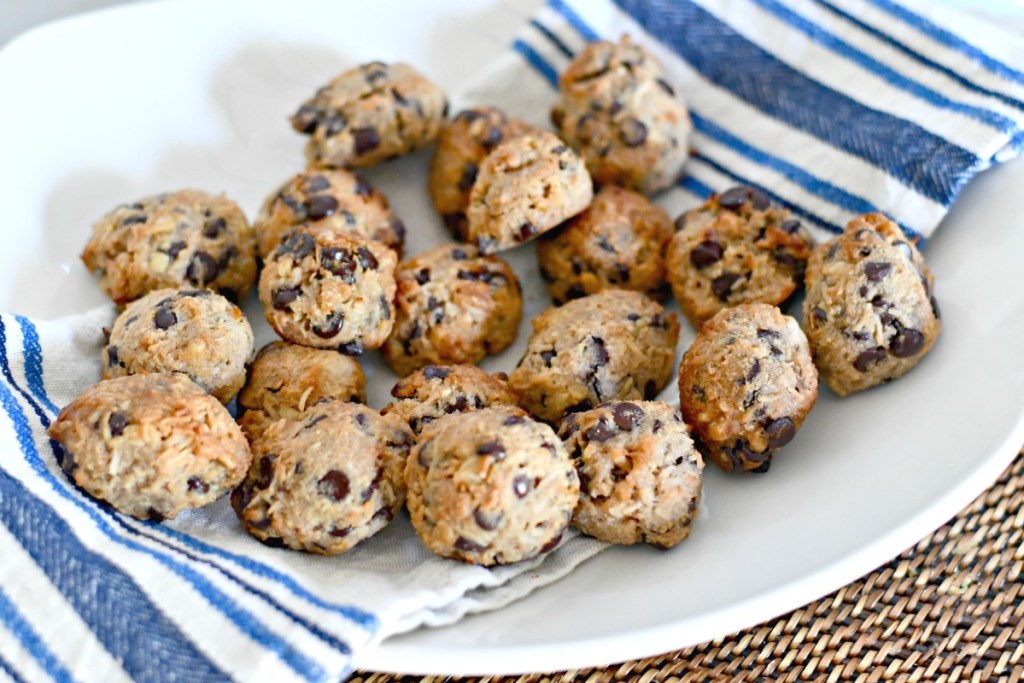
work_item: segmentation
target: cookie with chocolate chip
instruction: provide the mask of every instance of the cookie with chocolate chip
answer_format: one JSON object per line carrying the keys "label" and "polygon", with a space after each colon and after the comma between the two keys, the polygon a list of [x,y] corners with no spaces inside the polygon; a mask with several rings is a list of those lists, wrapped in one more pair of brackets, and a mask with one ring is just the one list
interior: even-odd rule
{"label": "cookie with chocolate chip", "polygon": [[298,228],[286,237],[266,262],[260,278],[259,294],[268,321],[281,337],[294,343],[317,348],[333,348],[349,355],[358,355],[382,345],[392,330],[396,286],[394,276],[397,259],[394,251],[380,242],[330,230],[309,231]]}
{"label": "cookie with chocolate chip", "polygon": [[452,414],[430,425],[423,433],[405,465],[409,515],[418,536],[430,550],[442,556],[484,566],[509,564],[535,557],[556,547],[568,526],[580,492],[576,471],[560,440],[551,428],[527,417],[517,408],[506,407]]}
{"label": "cookie with chocolate chip", "polygon": [[496,146],[504,141],[531,130],[530,126],[521,120],[508,118],[500,109],[485,106],[465,110],[459,113],[442,128],[431,163],[428,179],[428,189],[436,209],[454,235],[464,235],[466,231],[466,211],[469,204],[470,192],[479,172],[480,163]]}
{"label": "cookie with chocolate chip", "polygon": [[307,408],[322,400],[337,400],[360,403],[365,403],[365,377],[360,365],[355,359],[328,349],[317,349],[281,341],[275,341],[262,348],[249,368],[245,384],[238,396],[239,407],[242,412],[239,423],[250,439],[256,438],[270,424],[279,419],[294,419]]}
{"label": "cookie with chocolate chip", "polygon": [[580,501],[574,514],[573,524],[579,530],[606,542],[621,544],[649,543],[660,548],[672,547],[688,537],[701,499],[703,475],[703,462],[677,410],[669,404],[653,401],[607,403],[593,410],[567,415],[558,432],[576,466],[580,481]]}
{"label": "cookie with chocolate chip", "polygon": [[445,244],[428,250],[400,264],[396,270],[397,289],[394,327],[382,350],[385,359],[398,376],[404,376],[421,367],[432,364],[477,363],[486,356],[500,353],[515,340],[522,312],[522,298],[519,283],[510,265],[498,256],[484,256],[473,245]]}
{"label": "cookie with chocolate chip", "polygon": [[807,341],[797,322],[771,305],[752,303],[724,309],[702,325],[693,343],[684,355],[679,372],[680,410],[706,456],[726,471],[767,471],[775,454],[793,439],[816,402],[818,378]]}
{"label": "cookie with chocolate chip", "polygon": [[596,193],[591,204],[584,212],[569,220],[563,228],[545,234],[536,244],[541,274],[556,305],[610,288],[628,289],[642,292],[658,299],[664,299],[666,292],[664,252],[674,233],[673,225],[667,214],[641,194],[613,186],[606,186]]}
{"label": "cookie with chocolate chip", "polygon": [[445,93],[435,84],[407,64],[371,62],[343,72],[328,83],[302,104],[291,118],[292,127],[298,132],[309,135],[305,154],[310,165],[343,168],[360,168],[374,165],[422,148],[437,137],[447,113],[448,105]]}
{"label": "cookie with chocolate chip", "polygon": [[823,379],[838,394],[843,396],[898,378],[917,365],[930,350],[941,332],[939,309],[934,296],[934,279],[921,254],[895,223],[880,213],[861,215],[850,221],[842,235],[815,248],[808,265],[802,324]]}
{"label": "cookie with chocolate chip", "polygon": [[295,175],[265,200],[258,217],[253,224],[259,255],[265,260],[293,228],[302,225],[309,229],[327,228],[383,242],[401,254],[406,232],[404,225],[391,210],[387,198],[360,176],[341,169],[311,169]]}
{"label": "cookie with chocolate chip", "polygon": [[461,240],[475,244],[486,254],[514,247],[534,238],[584,210],[589,205],[593,195],[592,182],[585,166],[575,152],[553,134],[541,130],[519,135],[498,145],[481,161],[470,191],[465,232],[455,235]]}
{"label": "cookie with chocolate chip", "polygon": [[566,413],[588,410],[607,401],[651,399],[657,396],[672,374],[679,324],[674,314],[665,311],[661,305],[643,294],[625,290],[606,290],[600,293],[568,302],[563,306],[546,310],[532,321],[533,331],[524,356],[509,378],[510,386],[519,399],[519,405],[541,420],[557,425]]}
{"label": "cookie with chocolate chip", "polygon": [[101,381],[68,404],[49,428],[49,436],[62,446],[59,458],[62,470],[82,489],[90,495],[135,518],[159,521],[176,517],[180,512],[205,506],[231,491],[244,477],[251,463],[250,446],[224,406],[183,374],[138,374]]}
{"label": "cookie with chocolate chip", "polygon": [[121,307],[155,289],[177,287],[214,289],[234,300],[251,290],[256,277],[255,241],[252,229],[239,206],[228,198],[195,190],[182,190],[177,192],[146,197],[136,202],[119,206],[97,221],[81,257],[89,272],[100,273],[100,288]]}
{"label": "cookie with chocolate chip", "polygon": [[683,214],[677,221],[678,230],[670,243],[667,256],[667,276],[676,299],[687,318],[696,326],[724,308],[750,302],[782,305],[802,283],[813,240],[802,224],[785,209],[774,205],[765,194],[756,188],[741,186],[713,196],[702,206]]}
{"label": "cookie with chocolate chip", "polygon": [[188,376],[206,391],[223,403],[228,404],[245,382],[247,364],[253,360],[254,339],[251,327],[240,309],[225,298],[209,290],[160,289],[152,292],[130,304],[116,319],[102,354],[104,379],[143,373],[181,373]]}
{"label": "cookie with chocolate chip", "polygon": [[503,373],[492,375],[474,365],[464,365],[444,366],[429,365],[398,381],[391,390],[393,401],[382,410],[382,414],[393,414],[406,423],[415,434],[419,435],[424,428],[446,415],[497,406],[516,406],[516,397],[508,387],[507,376]]}
{"label": "cookie with chocolate chip", "polygon": [[401,508],[406,495],[402,474],[413,440],[413,436],[399,420],[381,416],[366,406],[330,399],[310,407],[292,420],[278,420],[253,441],[253,464],[241,485],[232,493],[231,502],[246,531],[264,544],[326,555],[344,553],[387,526]]}
{"label": "cookie with chocolate chip", "polygon": [[618,44],[606,41],[591,42],[570,64],[560,79],[560,99],[551,112],[551,118],[560,136],[580,153],[597,185],[615,184],[649,194],[672,186],[681,174],[688,155],[688,140],[692,126],[686,107],[666,80],[662,68],[645,49],[623,36]]}

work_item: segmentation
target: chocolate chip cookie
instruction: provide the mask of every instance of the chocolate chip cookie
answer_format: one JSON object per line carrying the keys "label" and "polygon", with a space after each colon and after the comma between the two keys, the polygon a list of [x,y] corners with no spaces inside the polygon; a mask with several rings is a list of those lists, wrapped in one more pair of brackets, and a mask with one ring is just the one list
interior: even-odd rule
{"label": "chocolate chip cookie", "polygon": [[344,72],[316,91],[315,95],[302,104],[291,118],[291,124],[296,131],[310,136],[306,148],[306,156],[310,165],[347,168],[368,167],[424,147],[437,137],[447,113],[448,103],[443,91],[409,65],[372,62]]}
{"label": "chocolate chip cookie", "polygon": [[393,414],[405,422],[416,435],[433,422],[449,414],[503,405],[516,406],[516,397],[508,387],[507,376],[503,373],[492,375],[473,365],[433,366],[429,365],[398,381],[390,392],[394,400],[382,410],[382,414]]}
{"label": "chocolate chip cookie", "polygon": [[644,542],[663,548],[672,547],[688,537],[700,503],[703,477],[703,460],[694,446],[681,417],[674,407],[665,402],[612,402],[586,412],[569,414],[558,432],[576,466],[580,481],[580,501],[574,515],[573,525],[584,533],[610,543],[629,544]]}
{"label": "chocolate chip cookie", "polygon": [[500,353],[515,340],[522,312],[522,298],[519,283],[509,263],[495,256],[484,256],[472,245],[447,244],[430,249],[399,265],[396,272],[397,286],[394,327],[382,350],[385,359],[396,373],[402,376],[429,364],[477,363],[487,355]]}
{"label": "chocolate chip cookie", "polygon": [[670,187],[679,178],[688,155],[688,140],[692,126],[686,107],[665,79],[661,66],[640,46],[624,35],[618,44],[605,41],[593,42],[580,52],[560,78],[560,100],[551,111],[551,118],[560,136],[579,151],[597,185],[615,184],[649,194]]}
{"label": "chocolate chip cookie", "polygon": [[753,302],[780,305],[788,299],[802,283],[813,241],[806,229],[785,209],[773,205],[765,194],[756,188],[741,186],[713,196],[702,206],[686,213],[677,220],[678,231],[672,239],[667,255],[668,277],[675,297],[685,315],[696,326],[722,309],[742,303]]}
{"label": "chocolate chip cookie", "polygon": [[383,242],[400,254],[403,248],[406,230],[404,225],[392,212],[386,197],[361,177],[341,169],[310,169],[295,176],[267,198],[254,225],[259,255],[265,260],[291,230],[303,224],[307,229],[328,228]]}
{"label": "chocolate chip cookie", "polygon": [[374,410],[361,405],[334,400],[329,400],[310,407],[293,420],[280,420],[269,426],[253,443],[253,464],[243,482],[232,494],[231,502],[246,531],[266,545],[290,548],[323,555],[336,555],[347,551],[387,526],[401,508],[404,498],[403,469],[413,442],[413,436],[400,421],[378,415]]}
{"label": "chocolate chip cookie", "polygon": [[267,261],[260,278],[259,293],[269,323],[285,340],[317,348],[334,348],[349,355],[360,355],[366,350],[380,347],[391,332],[394,316],[393,301],[396,289],[394,275],[397,259],[394,251],[380,242],[330,230],[309,231],[298,229],[287,236]]}
{"label": "chocolate chip cookie", "polygon": [[209,290],[161,289],[152,292],[130,304],[117,318],[102,354],[104,379],[146,373],[183,373],[224,404],[229,403],[245,382],[247,364],[253,360],[254,340],[252,329],[240,309],[225,298]]}
{"label": "chocolate chip cookie", "polygon": [[518,562],[552,550],[558,544],[569,523],[579,495],[577,473],[560,440],[549,426],[531,420],[516,408],[507,407],[452,414],[432,424],[424,432],[405,465],[409,515],[419,537],[430,550],[442,556],[486,566]]}
{"label": "chocolate chip cookie", "polygon": [[268,425],[279,419],[294,419],[307,408],[322,400],[335,399],[342,401],[365,403],[365,377],[360,365],[355,359],[328,349],[315,349],[282,341],[275,341],[262,348],[249,368],[247,380],[238,397],[238,402],[242,413],[239,423],[250,439],[257,438]]}
{"label": "chocolate chip cookie", "polygon": [[88,271],[100,273],[100,288],[121,307],[155,289],[174,287],[212,288],[235,300],[251,290],[256,277],[255,242],[252,230],[240,208],[231,199],[194,190],[182,190],[177,192],[146,197],[136,202],[119,206],[98,221],[81,257]]}
{"label": "chocolate chip cookie", "polygon": [[921,254],[894,223],[880,213],[857,216],[847,225],[842,235],[816,248],[808,264],[806,294],[803,307],[803,324],[817,365],[825,382],[839,395],[844,396],[902,376],[917,364],[933,346],[941,331],[938,306],[934,297],[934,279]]}
{"label": "chocolate chip cookie", "polygon": [[251,463],[250,447],[226,408],[183,374],[141,374],[100,381],[66,406],[51,426],[48,435],[62,445],[61,467],[70,478],[90,495],[133,517],[158,521],[173,518],[182,511],[202,507],[231,491],[244,477]]}
{"label": "chocolate chip cookie", "polygon": [[482,160],[501,142],[531,130],[529,125],[517,119],[510,119],[499,109],[492,107],[479,107],[462,111],[442,128],[431,164],[427,185],[435,207],[455,236],[466,235],[466,211],[469,204],[470,192],[476,180]]}
{"label": "chocolate chip cookie", "polygon": [[817,399],[818,375],[811,358],[807,340],[795,319],[784,315],[774,306],[754,303],[723,310],[702,325],[693,343],[684,355],[679,374],[680,410],[703,449],[703,453],[724,470],[767,471],[775,453],[793,439]]}
{"label": "chocolate chip cookie", "polygon": [[606,290],[600,293],[571,301],[561,307],[548,309],[532,321],[533,331],[524,357],[509,377],[510,386],[519,399],[519,405],[541,420],[557,424],[566,413],[588,410],[606,401],[652,399],[662,390],[672,374],[675,346],[678,340],[679,325],[674,314],[666,312],[660,304],[640,293],[623,290]]}
{"label": "chocolate chip cookie", "polygon": [[606,186],[596,194],[590,206],[584,212],[569,220],[564,228],[547,233],[536,242],[541,274],[556,305],[610,288],[628,289],[643,292],[660,300],[665,299],[666,291],[664,253],[674,231],[672,222],[664,211],[640,194],[613,186]]}
{"label": "chocolate chip cookie", "polygon": [[583,163],[573,150],[551,133],[536,131],[522,134],[500,144],[481,161],[470,193],[465,234],[456,234],[459,239],[475,244],[486,254],[518,246],[549,230],[582,211],[589,205],[593,194],[591,179]]}

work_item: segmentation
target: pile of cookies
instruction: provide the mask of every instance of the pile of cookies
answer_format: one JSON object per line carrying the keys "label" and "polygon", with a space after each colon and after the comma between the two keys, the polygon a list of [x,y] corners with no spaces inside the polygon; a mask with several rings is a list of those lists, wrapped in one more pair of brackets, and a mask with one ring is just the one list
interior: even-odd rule
{"label": "pile of cookies", "polygon": [[[290,124],[307,137],[307,167],[269,195],[252,226],[232,200],[191,189],[150,197],[114,209],[97,223],[81,258],[121,309],[102,355],[104,379],[66,407],[49,432],[63,447],[61,466],[80,488],[129,515],[160,521],[228,495],[245,531],[265,544],[324,554],[342,553],[387,526],[405,505],[422,543],[441,556],[484,565],[517,562],[554,549],[569,525],[607,542],[671,547],[687,537],[699,506],[705,457],[726,470],[766,471],[778,451],[794,438],[817,399],[818,373],[840,396],[894,379],[911,369],[929,350],[941,330],[931,274],[913,243],[882,214],[859,216],[834,240],[817,246],[799,221],[755,187],[733,187],[673,221],[648,196],[673,185],[682,173],[691,125],[686,108],[647,51],[625,39],[591,44],[566,69],[551,117],[555,132],[540,130],[491,107],[470,108],[449,119],[444,91],[407,65],[374,62],[343,72],[297,109]],[[426,189],[455,240],[402,260],[406,229],[381,193],[352,171],[424,148],[436,141]],[[535,318],[524,356],[510,373],[489,374],[475,365],[512,345],[523,313],[522,293],[516,274],[499,253],[533,241],[553,306]],[[383,410],[368,408],[359,357],[376,349],[400,378]],[[672,377],[680,322],[663,305],[670,292],[698,334],[679,367],[679,408],[655,399]],[[235,303],[256,287],[269,324],[282,337],[255,354],[252,329]],[[802,325],[778,308],[805,287]]]}

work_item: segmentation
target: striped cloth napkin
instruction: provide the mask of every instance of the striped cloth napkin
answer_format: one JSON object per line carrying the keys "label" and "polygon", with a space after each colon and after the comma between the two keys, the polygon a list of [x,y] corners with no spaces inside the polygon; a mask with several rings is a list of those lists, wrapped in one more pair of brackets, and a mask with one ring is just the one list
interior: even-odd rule
{"label": "striped cloth napkin", "polygon": [[[68,320],[44,323],[0,315],[0,401],[7,419],[0,420],[0,681],[105,681],[150,680],[337,681],[351,672],[353,658],[391,634],[422,626],[451,623],[469,612],[497,608],[563,576],[603,546],[576,535],[544,559],[489,571],[432,557],[415,540],[404,516],[355,551],[338,558],[321,558],[261,546],[242,533],[226,501],[162,525],[127,518],[79,493],[60,472],[46,428],[62,406],[99,378],[100,327],[110,324],[114,310],[107,308]],[[970,177],[1019,151],[1024,115],[1024,74],[1006,61],[1016,47],[995,28],[977,34],[978,24],[920,3],[867,0],[551,0],[523,29],[508,54],[463,92],[458,104],[492,104],[541,125],[554,99],[557,75],[588,41],[628,33],[655,53],[693,112],[692,156],[679,187],[660,195],[659,202],[676,212],[702,202],[709,194],[739,183],[755,184],[802,217],[824,237],[859,212],[884,209],[911,235],[930,236]]]}

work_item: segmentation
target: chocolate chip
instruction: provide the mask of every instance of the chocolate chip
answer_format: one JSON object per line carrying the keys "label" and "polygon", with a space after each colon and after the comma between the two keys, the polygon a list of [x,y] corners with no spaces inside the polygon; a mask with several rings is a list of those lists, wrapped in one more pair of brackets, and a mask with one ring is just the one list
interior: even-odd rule
{"label": "chocolate chip", "polygon": [[488,149],[492,148],[501,142],[503,138],[502,131],[496,126],[490,126],[482,138],[478,140],[479,144]]}
{"label": "chocolate chip", "polygon": [[769,197],[764,192],[757,188],[752,187],[747,190],[752,203],[753,208],[756,210],[764,210],[768,208],[770,204]]}
{"label": "chocolate chip", "polygon": [[506,426],[513,426],[523,424],[526,422],[526,418],[519,416],[510,416],[504,420],[503,425]]}
{"label": "chocolate chip", "polygon": [[619,137],[623,144],[629,147],[636,147],[643,144],[647,140],[648,131],[647,127],[643,122],[629,116],[620,123]]}
{"label": "chocolate chip", "polygon": [[206,223],[203,230],[203,235],[208,238],[212,239],[218,237],[221,231],[226,230],[226,222],[224,218],[219,217],[207,222]]}
{"label": "chocolate chip", "polygon": [[487,513],[479,508],[475,508],[473,517],[476,523],[480,528],[486,531],[492,531],[496,529],[503,520],[503,513],[499,511],[495,513]]}
{"label": "chocolate chip", "polygon": [[550,112],[550,119],[553,125],[557,128],[561,129],[564,122],[565,115],[564,111],[558,108],[552,108]]}
{"label": "chocolate chip", "polygon": [[826,312],[822,308],[815,306],[812,310],[812,314],[815,319],[821,322],[826,322],[828,318]]}
{"label": "chocolate chip", "polygon": [[177,323],[177,318],[175,313],[167,306],[161,306],[155,311],[154,318],[154,324],[157,329],[165,330],[173,326]]}
{"label": "chocolate chip", "polygon": [[334,311],[327,316],[323,323],[311,326],[311,331],[319,337],[326,339],[336,336],[340,331],[343,325],[344,319],[344,314],[340,311]]}
{"label": "chocolate chip", "polygon": [[107,346],[107,355],[108,367],[112,367],[119,364],[118,350],[118,346]]}
{"label": "chocolate chip", "polygon": [[601,367],[607,365],[610,358],[603,339],[595,336],[591,336],[591,347],[594,351],[595,357],[594,367]]}
{"label": "chocolate chip", "polygon": [[285,310],[290,304],[296,300],[301,292],[300,286],[287,286],[275,290],[272,295],[272,305],[275,310]]}
{"label": "chocolate chip", "polygon": [[643,409],[639,406],[630,402],[623,402],[616,405],[613,411],[613,419],[615,423],[621,430],[630,431],[635,427],[642,424],[645,415]]}
{"label": "chocolate chip", "polygon": [[566,291],[565,295],[567,300],[572,300],[582,298],[586,295],[586,291],[578,284],[572,284]]}
{"label": "chocolate chip", "polygon": [[348,119],[340,112],[332,112],[331,114],[321,119],[320,124],[327,137],[337,135],[346,129],[348,125]]}
{"label": "chocolate chip", "polygon": [[291,126],[298,132],[307,134],[312,132],[316,129],[318,110],[313,104],[303,104],[291,118]]}
{"label": "chocolate chip", "polygon": [[924,336],[920,331],[910,328],[902,328],[900,332],[893,337],[890,343],[890,349],[895,357],[902,358],[907,358],[912,356],[919,352],[924,343]]}
{"label": "chocolate chip", "polygon": [[334,214],[340,206],[337,200],[334,196],[323,194],[325,195],[315,195],[311,197],[306,201],[307,215],[310,220],[321,220]]}
{"label": "chocolate chip", "polygon": [[864,264],[864,271],[865,275],[870,282],[878,282],[890,272],[892,264],[884,262],[869,262]]}
{"label": "chocolate chip", "polygon": [[584,432],[584,437],[590,441],[594,441],[602,443],[610,439],[616,435],[616,431],[611,427],[604,418],[600,418],[594,426]]}
{"label": "chocolate chip", "polygon": [[760,373],[761,369],[761,365],[759,360],[755,358],[754,362],[749,369],[745,377],[745,382],[749,383]]}
{"label": "chocolate chip", "polygon": [[664,422],[660,419],[656,419],[652,424],[652,433],[659,433],[664,426]]}
{"label": "chocolate chip", "polygon": [[645,400],[652,400],[657,396],[658,392],[658,388],[656,383],[653,379],[646,381],[643,392]]}
{"label": "chocolate chip", "polygon": [[730,272],[726,272],[712,280],[711,288],[714,294],[722,301],[727,301],[731,293],[733,285],[740,279],[740,275]]}
{"label": "chocolate chip", "polygon": [[332,469],[321,478],[318,483],[318,492],[323,495],[336,501],[341,501],[349,494],[350,486],[350,482],[348,476],[342,471]]}
{"label": "chocolate chip", "polygon": [[392,218],[390,221],[391,228],[395,234],[396,241],[400,244],[404,243],[406,235],[406,228],[403,222],[397,218]]}
{"label": "chocolate chip", "polygon": [[376,270],[379,266],[379,262],[372,252],[366,247],[361,246],[357,248],[357,258],[361,267],[365,270]]}
{"label": "chocolate chip", "polygon": [[428,379],[438,379],[442,380],[448,377],[451,369],[444,367],[432,365],[427,365],[423,371],[424,377]]}
{"label": "chocolate chip", "polygon": [[671,96],[675,95],[674,89],[664,80],[659,78],[660,79],[656,79],[656,83],[668,94]]}
{"label": "chocolate chip", "polygon": [[352,341],[354,342],[349,342],[339,345],[337,350],[344,355],[353,356],[357,356],[362,355],[365,351],[365,347],[363,343],[358,341]]}
{"label": "chocolate chip", "polygon": [[352,531],[352,527],[337,528],[339,527],[334,527],[328,532],[330,536],[337,538],[343,538],[347,536]]}
{"label": "chocolate chip", "polygon": [[795,435],[796,429],[794,424],[791,418],[787,416],[771,420],[765,427],[765,431],[769,441],[768,446],[771,450],[783,447],[791,441]]}
{"label": "chocolate chip", "polygon": [[503,445],[495,441],[480,444],[476,449],[476,453],[477,455],[493,457],[496,460],[503,460],[506,456],[506,451]]}
{"label": "chocolate chip", "polygon": [[480,553],[486,550],[486,546],[470,540],[461,536],[454,542],[454,548],[460,551],[470,553]]}
{"label": "chocolate chip", "polygon": [[777,262],[784,267],[795,274],[802,273],[805,268],[804,264],[786,250],[779,248],[772,254]]}
{"label": "chocolate chip", "polygon": [[186,245],[185,241],[173,241],[164,251],[169,259],[174,260],[181,251],[185,249]]}
{"label": "chocolate chip", "polygon": [[936,319],[941,319],[940,310],[937,301],[934,296],[931,296],[929,300],[932,308],[933,313]]}
{"label": "chocolate chip", "polygon": [[143,214],[144,215],[133,215],[120,219],[121,226],[127,226],[140,223],[144,223],[147,219],[147,216]]}
{"label": "chocolate chip", "polygon": [[616,269],[618,277],[618,282],[621,284],[628,283],[630,276],[630,270],[627,265],[622,263],[616,264]]}
{"label": "chocolate chip", "polygon": [[834,242],[829,248],[826,254],[826,260],[832,260],[836,256],[839,246],[838,242]]}
{"label": "chocolate chip", "polygon": [[614,116],[623,110],[623,104],[619,99],[614,99],[610,105],[608,110],[610,115]]}
{"label": "chocolate chip", "polygon": [[348,284],[355,284],[356,280],[355,275],[357,264],[353,257],[352,252],[347,249],[339,247],[324,247],[321,249],[320,260],[321,266],[333,274],[339,277]]}
{"label": "chocolate chip", "polygon": [[303,190],[310,193],[324,190],[330,187],[330,183],[327,178],[321,175],[304,178],[302,185]]}
{"label": "chocolate chip", "polygon": [[313,253],[315,246],[315,241],[313,237],[307,233],[293,231],[285,238],[276,252],[278,256],[290,254],[296,260],[300,260]]}
{"label": "chocolate chip", "polygon": [[462,174],[458,183],[458,189],[463,192],[469,191],[473,186],[476,180],[478,172],[478,165],[475,163],[470,161],[465,164]]}
{"label": "chocolate chip", "polygon": [[560,532],[551,539],[540,548],[540,553],[546,553],[551,551],[558,545],[562,538],[564,532]]}
{"label": "chocolate chip", "polygon": [[581,412],[590,410],[593,408],[593,404],[592,400],[588,398],[584,398],[583,400],[572,406],[567,409],[566,413]]}
{"label": "chocolate chip", "polygon": [[380,137],[376,129],[372,127],[362,127],[354,130],[353,135],[354,135],[355,151],[357,155],[361,155],[371,151],[379,146],[380,142]]}
{"label": "chocolate chip", "polygon": [[464,395],[459,395],[456,399],[454,403],[449,405],[444,408],[444,413],[449,414],[456,412],[465,412],[469,406],[468,398]]}
{"label": "chocolate chip", "polygon": [[197,476],[192,476],[187,479],[187,489],[190,491],[198,491],[201,493],[207,493],[209,490],[209,484]]}
{"label": "chocolate chip", "polygon": [[723,246],[718,242],[711,240],[704,240],[693,248],[690,253],[690,259],[692,264],[698,268],[704,268],[715,263],[721,259],[724,253]]}
{"label": "chocolate chip", "polygon": [[745,186],[739,186],[730,189],[718,196],[718,205],[722,208],[735,211],[742,207],[747,199],[749,188]]}
{"label": "chocolate chip", "polygon": [[538,229],[531,222],[524,222],[519,229],[517,237],[519,241],[526,241],[537,235]]}
{"label": "chocolate chip", "polygon": [[467,252],[462,249],[454,249],[452,252],[452,256],[453,260],[465,260],[469,258]]}
{"label": "chocolate chip", "polygon": [[311,429],[319,423],[328,418],[328,416],[324,414],[320,414],[315,416],[308,421],[306,423],[303,428],[305,430]]}
{"label": "chocolate chip", "polygon": [[886,351],[882,346],[877,346],[860,353],[854,362],[854,367],[861,372],[865,372],[873,365],[886,359],[887,355]]}
{"label": "chocolate chip", "polygon": [[124,413],[118,412],[113,412],[109,417],[108,424],[111,436],[117,437],[122,435],[124,430],[129,422],[128,418]]}
{"label": "chocolate chip", "polygon": [[218,261],[209,254],[204,251],[196,251],[193,255],[186,270],[186,277],[192,284],[197,285],[209,283],[216,279],[219,271]]}
{"label": "chocolate chip", "polygon": [[788,219],[779,226],[781,230],[789,234],[793,234],[799,230],[801,226],[801,221],[794,219]]}
{"label": "chocolate chip", "polygon": [[532,482],[529,476],[520,474],[515,476],[513,479],[512,485],[513,493],[520,499],[526,496],[530,491],[532,487]]}
{"label": "chocolate chip", "polygon": [[147,519],[150,521],[159,523],[165,520],[165,516],[159,511],[152,507],[149,507],[147,513]]}
{"label": "chocolate chip", "polygon": [[428,268],[424,268],[416,273],[415,279],[418,284],[423,285],[430,281],[430,272]]}

